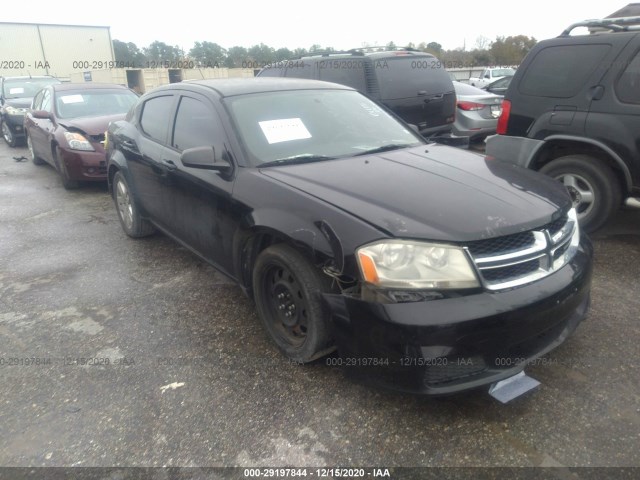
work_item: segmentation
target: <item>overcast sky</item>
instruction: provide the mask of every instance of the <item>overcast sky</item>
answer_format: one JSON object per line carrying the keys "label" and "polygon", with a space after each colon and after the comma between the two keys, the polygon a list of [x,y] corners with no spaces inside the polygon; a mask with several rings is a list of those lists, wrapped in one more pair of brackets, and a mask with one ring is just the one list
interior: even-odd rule
{"label": "overcast sky", "polygon": [[556,36],[571,23],[590,18],[603,18],[629,3],[588,0],[565,0],[522,2],[511,0],[472,1],[462,0],[439,2],[409,0],[385,2],[335,0],[305,1],[260,1],[226,0],[222,2],[186,0],[154,2],[158,7],[149,8],[150,3],[138,0],[110,0],[98,2],[83,0],[31,0],[23,3],[13,1],[14,9],[3,8],[1,21],[9,22],[50,23],[110,26],[112,38],[134,43],[139,47],[144,47],[157,40],[189,50],[195,41],[213,41],[227,48],[236,45],[248,47],[262,42],[275,48],[307,48],[314,44],[342,49],[359,47],[364,44],[381,45],[393,41],[398,45],[434,41],[449,49],[475,46],[477,38],[481,36],[494,40],[496,36],[527,35],[539,40]]}

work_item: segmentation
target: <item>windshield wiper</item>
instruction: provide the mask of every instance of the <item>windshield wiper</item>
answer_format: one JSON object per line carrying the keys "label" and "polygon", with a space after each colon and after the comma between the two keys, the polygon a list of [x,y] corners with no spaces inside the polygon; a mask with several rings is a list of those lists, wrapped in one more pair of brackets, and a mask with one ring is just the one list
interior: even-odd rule
{"label": "windshield wiper", "polygon": [[359,156],[380,153],[400,149],[416,146],[415,144],[388,144],[379,147],[361,152],[354,155],[355,156]]}
{"label": "windshield wiper", "polygon": [[282,165],[297,164],[310,163],[315,162],[335,159],[336,157],[322,155],[306,154],[302,154],[275,160],[263,163],[258,165],[259,168],[275,166]]}

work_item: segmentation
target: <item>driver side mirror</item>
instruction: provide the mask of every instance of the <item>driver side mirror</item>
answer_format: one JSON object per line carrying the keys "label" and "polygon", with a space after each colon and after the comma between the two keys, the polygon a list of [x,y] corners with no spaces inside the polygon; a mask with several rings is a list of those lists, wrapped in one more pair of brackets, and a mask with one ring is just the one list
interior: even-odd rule
{"label": "driver side mirror", "polygon": [[51,119],[51,113],[47,111],[43,110],[33,110],[31,113],[34,118],[41,119]]}
{"label": "driver side mirror", "polygon": [[222,171],[227,171],[231,169],[231,164],[228,160],[221,158],[216,158],[215,151],[213,146],[202,146],[187,149],[182,152],[180,159],[185,167]]}

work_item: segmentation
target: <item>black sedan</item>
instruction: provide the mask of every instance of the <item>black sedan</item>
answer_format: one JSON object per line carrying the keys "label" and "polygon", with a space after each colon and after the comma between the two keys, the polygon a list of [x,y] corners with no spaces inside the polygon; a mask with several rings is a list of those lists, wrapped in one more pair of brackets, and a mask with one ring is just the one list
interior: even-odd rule
{"label": "black sedan", "polygon": [[274,78],[182,82],[161,87],[141,97],[124,121],[111,123],[108,133],[108,178],[122,228],[130,237],[142,237],[160,229],[235,280],[254,301],[265,329],[282,352],[291,360],[305,364],[338,349],[337,363],[389,387],[428,394],[445,394],[491,384],[518,375],[528,362],[562,343],[585,316],[589,306],[592,252],[589,241],[581,235],[567,192],[561,184],[534,172],[482,158],[465,151],[428,143],[380,106],[350,88],[324,82]]}

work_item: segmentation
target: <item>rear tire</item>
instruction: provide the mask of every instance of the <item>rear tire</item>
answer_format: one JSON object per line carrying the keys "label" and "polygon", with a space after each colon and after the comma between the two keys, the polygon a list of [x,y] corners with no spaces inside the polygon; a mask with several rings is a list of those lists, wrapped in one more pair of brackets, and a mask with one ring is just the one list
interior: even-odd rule
{"label": "rear tire", "polygon": [[562,182],[567,188],[577,211],[580,225],[587,232],[594,232],[609,220],[621,205],[622,197],[619,181],[611,168],[601,161],[588,155],[571,155],[558,158],[543,166],[540,171]]}
{"label": "rear tire", "polygon": [[326,355],[335,349],[331,337],[329,315],[322,301],[321,292],[329,292],[331,283],[330,279],[309,263],[303,255],[285,244],[277,244],[267,248],[258,256],[253,271],[253,289],[257,311],[267,331],[282,353],[291,360],[298,363],[307,363]]}
{"label": "rear tire", "polygon": [[148,221],[140,216],[138,208],[122,172],[116,172],[113,179],[113,196],[121,226],[127,235],[133,238],[139,238],[151,235],[156,231],[155,227]]}

